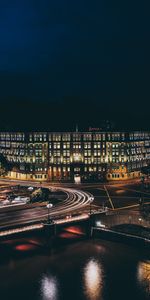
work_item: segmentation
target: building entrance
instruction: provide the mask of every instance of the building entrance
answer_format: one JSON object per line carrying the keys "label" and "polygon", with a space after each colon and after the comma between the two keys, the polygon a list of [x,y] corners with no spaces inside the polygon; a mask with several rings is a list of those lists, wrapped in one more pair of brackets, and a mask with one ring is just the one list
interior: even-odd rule
{"label": "building entrance", "polygon": [[80,184],[81,182],[81,176],[79,174],[75,174],[77,175],[74,175],[74,181],[76,184]]}

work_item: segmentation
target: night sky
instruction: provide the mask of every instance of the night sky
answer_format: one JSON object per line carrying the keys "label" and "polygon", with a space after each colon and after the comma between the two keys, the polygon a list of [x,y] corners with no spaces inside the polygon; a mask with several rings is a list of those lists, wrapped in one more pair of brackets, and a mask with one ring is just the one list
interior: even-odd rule
{"label": "night sky", "polygon": [[106,0],[88,1],[78,0],[74,1],[58,0],[53,1],[47,0],[0,0],[0,99],[1,103],[0,116],[0,125],[2,129],[23,129],[60,130],[75,129],[75,124],[79,123],[79,129],[85,129],[90,126],[98,128],[101,120],[108,119],[115,122],[117,128],[150,129],[149,119],[150,99],[150,28],[149,7],[145,5],[144,1],[124,1]]}

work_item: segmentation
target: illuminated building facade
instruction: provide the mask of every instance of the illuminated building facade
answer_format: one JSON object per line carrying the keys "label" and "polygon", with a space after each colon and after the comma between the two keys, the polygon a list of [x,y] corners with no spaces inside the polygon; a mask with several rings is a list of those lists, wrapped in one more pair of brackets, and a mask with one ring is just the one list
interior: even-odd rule
{"label": "illuminated building facade", "polygon": [[17,179],[59,181],[89,181],[96,180],[101,181],[104,177],[110,180],[127,179],[140,176],[140,171],[142,167],[147,166],[150,162],[150,132],[112,132],[91,131],[87,132],[31,132],[27,133],[19,132],[0,132],[0,153],[3,154],[12,165],[12,169],[7,176]]}

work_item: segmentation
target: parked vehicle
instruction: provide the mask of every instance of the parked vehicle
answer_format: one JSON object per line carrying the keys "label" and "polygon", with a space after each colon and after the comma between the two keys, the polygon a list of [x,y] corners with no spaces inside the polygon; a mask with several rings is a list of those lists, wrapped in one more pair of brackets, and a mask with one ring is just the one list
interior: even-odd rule
{"label": "parked vehicle", "polygon": [[12,203],[25,203],[25,204],[30,202],[30,197],[17,196],[19,197],[15,197],[12,201]]}

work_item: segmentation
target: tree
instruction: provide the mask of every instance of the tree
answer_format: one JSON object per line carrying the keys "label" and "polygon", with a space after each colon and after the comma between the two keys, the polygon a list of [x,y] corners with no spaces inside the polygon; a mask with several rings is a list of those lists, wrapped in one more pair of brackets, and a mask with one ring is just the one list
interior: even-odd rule
{"label": "tree", "polygon": [[36,189],[32,192],[31,197],[31,202],[37,202],[42,200],[42,192],[41,188],[37,188],[39,189]]}
{"label": "tree", "polygon": [[49,197],[50,193],[48,188],[46,188],[40,187],[42,188],[38,188],[33,191],[31,195],[31,202],[46,201],[50,200],[49,199]]}
{"label": "tree", "polygon": [[141,168],[141,173],[148,176],[149,174],[150,176],[150,165],[146,166]]}
{"label": "tree", "polygon": [[3,155],[4,154],[0,154],[0,176],[4,176],[8,174],[8,173],[11,169],[9,162],[7,160]]}

